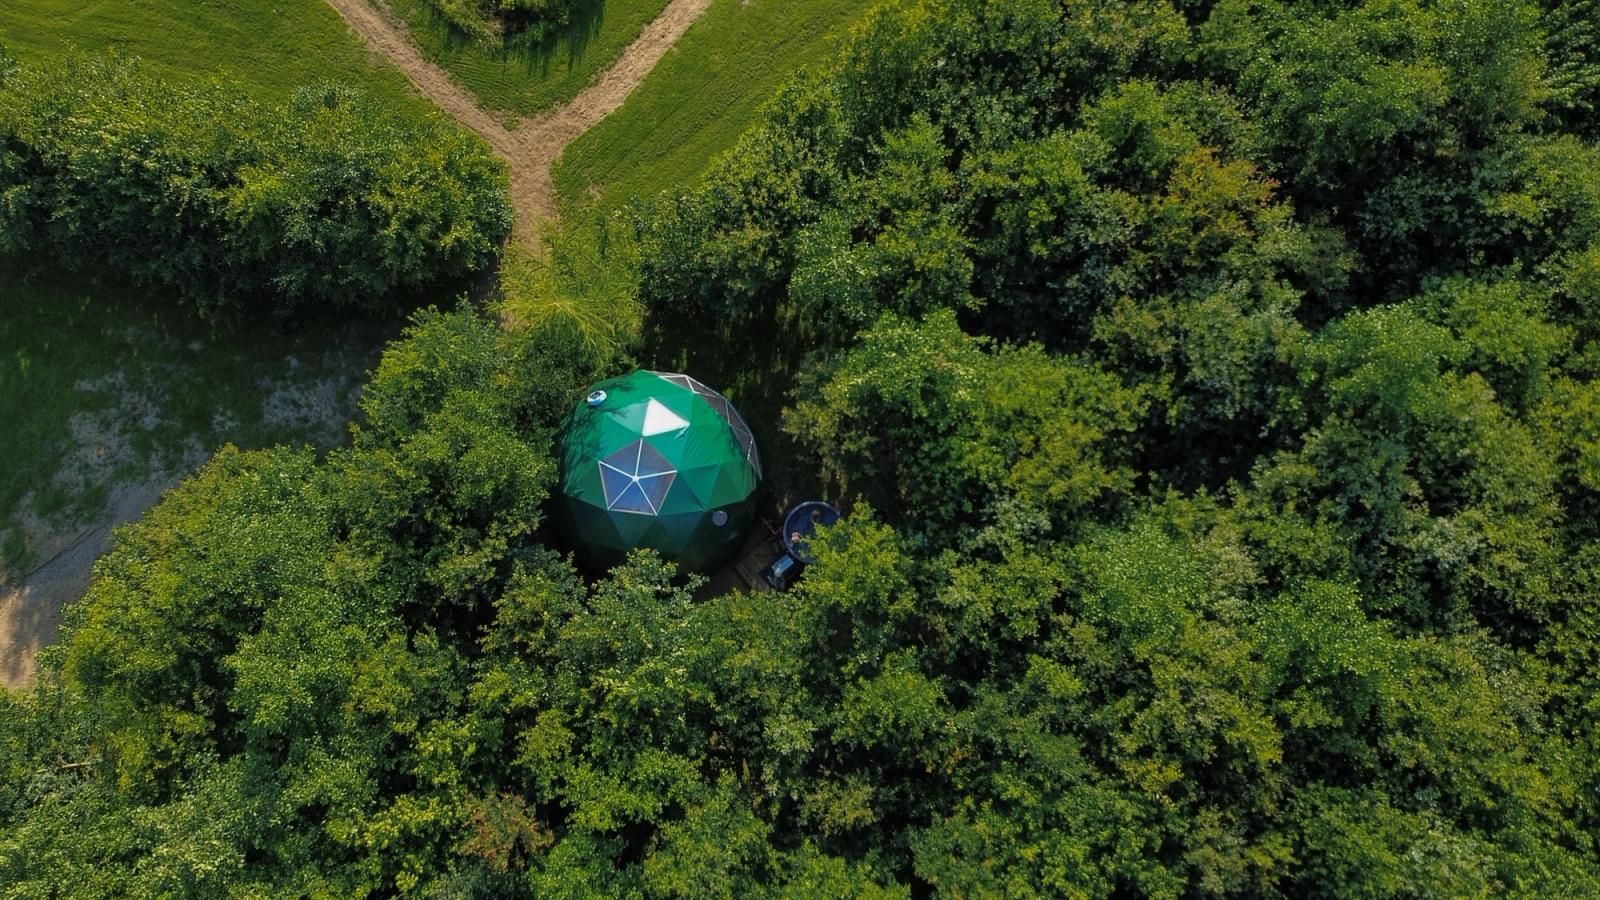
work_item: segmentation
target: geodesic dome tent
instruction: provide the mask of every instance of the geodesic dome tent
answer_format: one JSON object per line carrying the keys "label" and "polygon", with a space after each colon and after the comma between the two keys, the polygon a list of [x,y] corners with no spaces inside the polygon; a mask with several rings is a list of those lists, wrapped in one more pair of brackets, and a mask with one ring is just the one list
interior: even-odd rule
{"label": "geodesic dome tent", "polygon": [[561,477],[558,518],[589,562],[600,567],[619,564],[631,548],[652,547],[687,570],[704,570],[737,552],[754,518],[752,499],[761,479],[761,463],[752,431],[727,398],[687,375],[640,371],[596,384],[570,415],[560,439]]}

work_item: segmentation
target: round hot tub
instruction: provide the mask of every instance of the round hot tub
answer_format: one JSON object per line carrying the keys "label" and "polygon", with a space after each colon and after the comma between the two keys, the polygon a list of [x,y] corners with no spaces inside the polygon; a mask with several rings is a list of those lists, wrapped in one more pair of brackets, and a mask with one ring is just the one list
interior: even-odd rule
{"label": "round hot tub", "polygon": [[840,510],[822,501],[807,501],[796,506],[786,515],[783,530],[783,544],[788,553],[801,563],[808,564],[815,562],[815,558],[809,551],[809,541],[819,527],[833,526],[841,517]]}

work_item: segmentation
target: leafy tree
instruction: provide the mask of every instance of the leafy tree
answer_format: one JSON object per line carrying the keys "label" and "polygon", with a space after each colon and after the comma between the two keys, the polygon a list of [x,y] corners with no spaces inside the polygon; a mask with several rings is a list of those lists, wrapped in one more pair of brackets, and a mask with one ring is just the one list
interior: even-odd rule
{"label": "leafy tree", "polygon": [[[1520,334],[1498,327],[1487,341],[1471,330],[1484,326],[1481,298],[1515,296],[1516,287],[1457,286],[1416,305],[1449,304],[1443,316],[1468,333],[1468,339],[1419,315],[1415,304],[1354,313],[1330,327],[1306,353],[1304,372],[1313,419],[1299,450],[1282,452],[1254,474],[1267,529],[1276,533],[1279,521],[1300,517],[1331,526],[1348,544],[1331,571],[1355,572],[1373,599],[1392,598],[1412,620],[1442,626],[1469,610],[1514,634],[1528,618],[1543,620],[1553,603],[1547,583],[1561,514],[1552,494],[1556,474],[1528,424],[1500,405],[1486,374],[1514,388],[1544,380],[1536,361],[1563,340],[1560,330],[1535,322],[1523,323]],[[1496,356],[1511,363],[1510,372],[1502,369]]]}
{"label": "leafy tree", "polygon": [[525,33],[534,41],[540,41],[558,32],[572,21],[573,15],[603,0],[428,0],[456,28],[468,35],[483,40]]}
{"label": "leafy tree", "polygon": [[1330,217],[1353,239],[1363,263],[1362,286],[1376,298],[1397,299],[1419,286],[1418,277],[1473,261],[1493,240],[1497,198],[1513,189],[1505,178],[1507,143],[1538,120],[1546,93],[1541,70],[1541,36],[1536,8],[1530,3],[1409,1],[1347,4],[1218,2],[1201,31],[1201,52],[1215,73],[1233,83],[1259,115],[1274,175],[1284,179],[1290,197],[1303,212]]}
{"label": "leafy tree", "polygon": [[[31,224],[28,220],[28,211],[31,206],[28,189],[31,178],[24,170],[26,154],[20,153],[14,127],[0,118],[0,254],[13,254],[26,249],[31,238]],[[9,80],[16,76],[19,65],[7,52],[4,45],[0,45],[0,90],[4,89]]]}
{"label": "leafy tree", "polygon": [[874,505],[939,547],[956,542],[960,528],[993,519],[1008,503],[1058,522],[1069,522],[1096,504],[1127,489],[1133,474],[1118,460],[1127,456],[1117,445],[1117,435],[1131,430],[1140,410],[1140,396],[1092,366],[1049,356],[1036,346],[988,350],[984,342],[961,333],[954,316],[944,310],[920,325],[893,319],[881,321],[814,386],[801,389],[815,397],[792,408],[785,424],[822,463],[822,471],[845,492],[864,489]]}
{"label": "leafy tree", "polygon": [[320,575],[320,548],[331,525],[325,500],[316,496],[311,453],[285,450],[244,453],[226,448],[206,467],[175,490],[151,516],[126,530],[119,542],[123,550],[98,563],[100,579],[64,625],[73,636],[61,667],[72,683],[84,686],[95,699],[95,714],[107,730],[107,753],[125,784],[153,791],[193,759],[232,743],[225,709],[232,682],[221,662],[280,596],[313,589]]}
{"label": "leafy tree", "polygon": [[1600,135],[1600,122],[1594,116],[1600,96],[1600,34],[1595,23],[1600,22],[1600,10],[1592,0],[1553,0],[1540,4],[1549,61],[1548,80],[1552,93],[1552,105],[1559,116],[1563,130],[1593,138]]}

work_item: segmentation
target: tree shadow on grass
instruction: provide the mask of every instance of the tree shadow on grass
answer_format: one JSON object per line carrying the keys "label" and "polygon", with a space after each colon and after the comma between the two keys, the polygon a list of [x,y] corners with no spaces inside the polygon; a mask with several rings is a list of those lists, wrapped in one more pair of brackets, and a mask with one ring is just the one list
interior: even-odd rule
{"label": "tree shadow on grass", "polygon": [[501,38],[497,45],[486,46],[481,39],[463,31],[451,23],[447,17],[430,4],[424,4],[424,13],[429,27],[445,35],[445,47],[452,55],[486,49],[493,57],[519,62],[526,73],[546,78],[558,65],[565,72],[577,67],[601,32],[604,22],[605,0],[590,0],[574,10],[570,23],[552,34],[542,35],[529,31],[510,33]]}

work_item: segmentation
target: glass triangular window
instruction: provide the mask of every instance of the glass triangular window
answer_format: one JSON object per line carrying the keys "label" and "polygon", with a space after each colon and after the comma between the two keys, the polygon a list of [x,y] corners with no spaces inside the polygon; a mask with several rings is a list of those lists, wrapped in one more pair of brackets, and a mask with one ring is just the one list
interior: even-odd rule
{"label": "glass triangular window", "polygon": [[668,460],[644,441],[637,441],[605,457],[599,465],[608,510],[645,515],[657,515],[677,473]]}
{"label": "glass triangular window", "polygon": [[650,506],[650,511],[658,514],[676,476],[675,471],[663,474],[641,477],[637,482],[638,487],[643,493]]}
{"label": "glass triangular window", "polygon": [[630,483],[610,505],[609,509],[613,511],[650,515],[654,513],[654,509],[637,481]]}
{"label": "glass triangular window", "polygon": [[615,501],[635,480],[631,473],[623,472],[602,461],[599,466],[601,478],[608,509]]}

